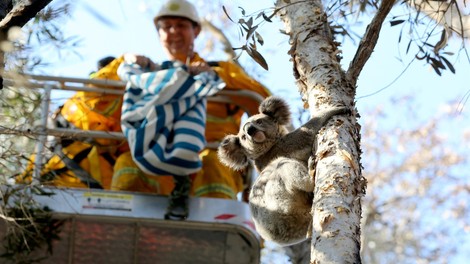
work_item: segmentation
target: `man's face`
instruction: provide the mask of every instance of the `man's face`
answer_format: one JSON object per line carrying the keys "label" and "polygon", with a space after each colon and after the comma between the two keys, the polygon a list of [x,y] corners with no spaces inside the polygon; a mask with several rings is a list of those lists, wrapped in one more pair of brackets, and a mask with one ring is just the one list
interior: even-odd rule
{"label": "man's face", "polygon": [[193,44],[195,39],[200,31],[200,26],[194,26],[192,22],[186,18],[172,17],[163,17],[156,21],[161,44],[168,54],[169,56],[174,57],[171,59],[178,59],[184,61],[188,56],[192,56],[193,52]]}

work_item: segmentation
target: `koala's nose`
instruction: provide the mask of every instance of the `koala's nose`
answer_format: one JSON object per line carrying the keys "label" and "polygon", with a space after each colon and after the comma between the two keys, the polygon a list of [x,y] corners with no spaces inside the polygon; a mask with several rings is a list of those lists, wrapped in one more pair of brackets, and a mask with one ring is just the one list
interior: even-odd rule
{"label": "koala's nose", "polygon": [[245,127],[245,131],[249,136],[253,136],[256,132],[257,131],[256,127],[250,124],[247,124]]}

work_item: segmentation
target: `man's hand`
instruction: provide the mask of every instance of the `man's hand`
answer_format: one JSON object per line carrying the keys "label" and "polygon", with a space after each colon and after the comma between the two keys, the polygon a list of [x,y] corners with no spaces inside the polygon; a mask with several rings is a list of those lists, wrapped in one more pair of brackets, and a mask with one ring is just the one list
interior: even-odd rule
{"label": "man's hand", "polygon": [[212,74],[216,74],[215,73],[211,67],[205,62],[192,62],[188,67],[188,69],[189,73],[193,75],[197,75],[203,72],[208,72]]}
{"label": "man's hand", "polygon": [[149,69],[152,71],[156,70],[157,68],[157,64],[153,62],[150,58],[146,57],[146,56],[129,53],[125,54],[124,53],[124,58],[125,62],[129,63],[133,63],[138,64],[141,68],[145,69]]}

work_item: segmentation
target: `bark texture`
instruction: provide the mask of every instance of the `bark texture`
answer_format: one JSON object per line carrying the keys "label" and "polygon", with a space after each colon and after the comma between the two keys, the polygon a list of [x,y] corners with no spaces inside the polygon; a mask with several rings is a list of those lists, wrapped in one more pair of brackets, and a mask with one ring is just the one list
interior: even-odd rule
{"label": "bark texture", "polygon": [[310,171],[311,176],[315,178],[315,187],[312,214],[313,219],[311,251],[311,263],[361,263],[360,254],[360,234],[361,198],[365,192],[365,180],[362,175],[360,160],[360,127],[356,119],[354,102],[355,90],[354,81],[347,78],[339,63],[337,56],[339,52],[328,25],[327,18],[320,0],[304,1],[284,1],[280,0],[275,4],[279,10],[278,15],[284,23],[286,32],[290,37],[291,49],[289,53],[292,57],[294,75],[305,106],[312,112],[338,105],[346,106],[353,110],[353,115],[334,117],[320,132],[317,138],[317,142],[312,142],[312,150],[317,150],[316,155],[312,152]]}
{"label": "bark texture", "polygon": [[[53,0],[21,0],[17,1],[7,0],[0,0],[0,42],[7,41],[8,30],[13,27],[22,27],[32,18],[36,16],[36,14],[49,4]],[[2,78],[5,63],[4,60],[4,51],[0,49],[0,89],[4,88],[3,87],[3,76]]]}
{"label": "bark texture", "polygon": [[11,1],[2,1],[0,6],[6,9],[0,12],[2,14],[0,22],[0,27],[3,31],[14,26],[23,27],[31,18],[35,17],[37,13],[47,6],[52,0],[21,0],[16,2],[14,6]]}

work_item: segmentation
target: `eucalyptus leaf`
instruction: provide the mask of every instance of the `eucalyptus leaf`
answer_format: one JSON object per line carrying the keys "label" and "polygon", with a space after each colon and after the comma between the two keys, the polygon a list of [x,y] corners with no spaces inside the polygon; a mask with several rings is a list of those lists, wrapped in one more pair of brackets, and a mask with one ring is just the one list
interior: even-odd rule
{"label": "eucalyptus leaf", "polygon": [[263,56],[255,49],[249,48],[245,51],[247,51],[248,55],[254,59],[258,64],[266,70],[269,70],[268,64],[267,63]]}

